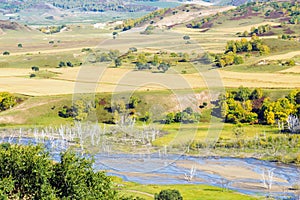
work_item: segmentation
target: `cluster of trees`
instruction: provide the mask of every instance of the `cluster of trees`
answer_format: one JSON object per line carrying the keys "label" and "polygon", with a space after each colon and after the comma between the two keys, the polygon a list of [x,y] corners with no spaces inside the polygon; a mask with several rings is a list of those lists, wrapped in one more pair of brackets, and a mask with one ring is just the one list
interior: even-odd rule
{"label": "cluster of trees", "polygon": [[60,61],[58,65],[58,68],[61,68],[66,66],[69,67],[73,67],[74,66],[70,61],[64,62],[65,61]]}
{"label": "cluster of trees", "polygon": [[222,68],[226,66],[236,64],[234,65],[243,64],[244,62],[244,60],[242,56],[237,55],[237,54],[230,51],[230,52],[224,54],[218,55],[218,53],[215,57],[215,61],[217,66]]}
{"label": "cluster of trees", "polygon": [[62,25],[60,26],[52,26],[39,28],[38,30],[42,32],[42,33],[49,34],[59,33],[62,29],[66,27],[66,25]]}
{"label": "cluster of trees", "polygon": [[76,8],[82,10],[80,11],[88,12],[86,11],[95,12],[115,11],[120,12],[129,12],[148,11],[152,11],[156,8],[150,6],[139,4],[126,4],[125,5],[123,1],[98,1],[94,0],[88,1],[79,0],[67,1],[59,0],[61,1],[56,1],[54,2],[50,0],[50,4],[51,3],[56,7],[63,9],[72,9]]}
{"label": "cluster of trees", "polygon": [[7,143],[0,145],[0,199],[73,199],[77,200],[86,199],[92,199],[115,200],[120,199],[132,200],[137,198],[131,197],[123,197],[117,193],[113,185],[111,178],[105,175],[105,173],[100,171],[95,172],[93,168],[93,160],[91,159],[79,157],[74,153],[69,151],[61,153],[59,162],[53,162],[48,152],[40,146],[30,146],[12,145]]}
{"label": "cluster of trees", "polygon": [[189,24],[186,25],[187,28],[193,28],[197,29],[198,28],[202,28],[204,24],[205,24],[212,21],[213,20],[215,16],[213,17],[208,17],[200,19],[200,21],[193,21]]}
{"label": "cluster of trees", "polygon": [[90,113],[95,110],[95,106],[92,102],[87,99],[79,99],[74,102],[72,106],[63,106],[63,108],[58,112],[58,116],[65,118],[73,118],[74,120],[81,121],[87,119]]}
{"label": "cluster of trees", "polygon": [[261,56],[262,55],[271,53],[270,52],[270,48],[266,45],[262,43],[264,42],[255,34],[253,34],[250,41],[245,38],[240,39],[242,40],[235,40],[237,41],[232,40],[227,42],[227,45],[226,45],[224,54],[218,54],[214,55],[215,59],[215,62],[218,67],[224,67],[230,65],[236,64],[236,65],[245,63],[244,62],[244,60],[242,56],[238,55],[239,52],[239,54],[247,52],[247,54],[248,54],[252,52],[259,52]]}
{"label": "cluster of trees", "polygon": [[237,41],[232,40],[227,42],[225,53],[231,52],[235,53],[248,52],[258,52],[263,55],[264,54],[269,54],[270,52],[270,50],[268,46],[264,44],[262,40],[257,36],[254,34],[253,36],[252,34],[251,40],[246,40],[248,39],[243,38],[240,40],[235,40]]}
{"label": "cluster of trees", "polygon": [[16,105],[19,99],[10,93],[8,92],[0,92],[0,112],[3,111],[7,110],[11,108]]}
{"label": "cluster of trees", "polygon": [[94,52],[90,49],[89,48],[87,49],[82,49],[82,51],[88,52],[92,52],[89,55],[87,59],[87,61],[92,63],[101,62],[112,62],[115,67],[119,67],[122,66],[122,58],[119,50],[109,50],[109,52],[103,52],[97,53],[99,52]]}
{"label": "cluster of trees", "polygon": [[184,111],[173,113],[175,112],[168,113],[165,117],[165,118],[162,122],[166,124],[177,123],[181,122],[184,123],[192,123],[199,122],[200,118],[200,114],[198,112],[194,112],[192,108],[190,107],[187,108],[183,110]]}
{"label": "cluster of trees", "polygon": [[125,31],[130,30],[130,29],[147,22],[150,21],[153,23],[155,22],[150,20],[152,20],[156,18],[158,18],[162,19],[164,14],[168,11],[170,10],[168,9],[160,9],[155,11],[154,11],[140,18],[134,19],[129,19],[124,21],[124,23],[115,27],[116,31],[118,29],[122,29],[122,31]]}
{"label": "cluster of trees", "polygon": [[152,69],[152,66],[156,67],[157,69],[158,70],[164,73],[165,72],[171,67],[171,63],[172,61],[176,64],[178,62],[186,62],[190,61],[189,54],[185,53],[179,53],[177,54],[173,52],[168,55],[168,53],[165,53],[161,52],[157,54],[153,54],[141,52],[141,53],[136,54],[130,53],[126,57],[131,60],[135,63],[137,71],[138,70],[144,70],[148,69],[148,70]]}
{"label": "cluster of trees", "polygon": [[254,35],[254,34],[259,35],[270,32],[271,28],[271,25],[267,24],[265,25],[261,25],[257,27],[251,27],[250,32],[250,34],[248,31],[244,31],[241,35],[242,37],[246,37]]}
{"label": "cluster of trees", "polygon": [[[88,118],[91,113],[97,113],[97,117],[99,122],[108,123],[115,123],[118,119],[120,114],[129,114],[133,118],[137,118],[136,113],[136,109],[141,102],[140,98],[136,96],[131,96],[126,104],[124,101],[116,101],[111,104],[111,100],[105,98],[97,99],[93,103],[91,100],[83,98],[75,101],[71,106],[65,105],[58,111],[58,116],[64,118],[72,118],[78,121],[82,121]],[[149,117],[148,115],[147,121]]]}
{"label": "cluster of trees", "polygon": [[[270,5],[275,11],[283,13],[285,16],[289,16],[291,17],[289,21],[292,24],[296,24],[300,23],[300,11],[299,2],[295,1],[291,1],[279,2],[273,1],[275,2],[270,2]],[[269,15],[271,11],[269,10],[264,14],[267,16]]]}
{"label": "cluster of trees", "polygon": [[296,35],[285,34],[281,34],[283,35],[279,35],[278,38],[278,39],[287,40],[292,40],[298,37],[294,36]]}
{"label": "cluster of trees", "polygon": [[275,122],[282,123],[286,124],[289,115],[295,115],[300,116],[300,90],[294,90],[284,98],[280,98],[275,101],[271,101],[268,97],[264,95],[261,89],[255,89],[251,91],[249,88],[245,88],[241,86],[236,90],[230,91],[225,94],[220,96],[219,101],[219,106],[221,110],[221,117],[224,117],[225,122],[234,123],[252,123],[271,124],[275,124]]}

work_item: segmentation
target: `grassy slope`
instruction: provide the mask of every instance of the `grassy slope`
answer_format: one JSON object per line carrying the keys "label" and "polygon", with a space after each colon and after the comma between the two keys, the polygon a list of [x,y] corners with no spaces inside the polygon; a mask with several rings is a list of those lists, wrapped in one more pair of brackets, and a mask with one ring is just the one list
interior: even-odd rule
{"label": "grassy slope", "polygon": [[119,178],[114,177],[113,180],[115,183],[123,185],[121,188],[120,193],[127,196],[131,195],[141,197],[147,200],[152,200],[154,195],[154,194],[158,193],[162,190],[167,189],[174,189],[179,190],[181,194],[185,200],[241,200],[239,199],[248,200],[253,200],[257,198],[244,195],[231,191],[226,191],[220,188],[211,186],[203,185],[142,185],[135,183],[121,181]]}

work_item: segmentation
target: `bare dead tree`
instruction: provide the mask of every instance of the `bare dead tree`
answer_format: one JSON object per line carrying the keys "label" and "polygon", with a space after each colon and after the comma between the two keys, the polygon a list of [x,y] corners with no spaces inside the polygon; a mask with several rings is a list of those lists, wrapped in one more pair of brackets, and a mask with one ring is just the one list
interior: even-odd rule
{"label": "bare dead tree", "polygon": [[268,170],[263,169],[261,176],[261,180],[264,187],[265,188],[269,190],[269,192],[272,188],[273,183],[274,173],[275,168],[270,168],[272,169],[266,169]]}
{"label": "bare dead tree", "polygon": [[193,165],[190,170],[189,173],[185,173],[184,175],[184,179],[188,181],[192,181],[192,180],[194,177],[196,173],[196,167]]}

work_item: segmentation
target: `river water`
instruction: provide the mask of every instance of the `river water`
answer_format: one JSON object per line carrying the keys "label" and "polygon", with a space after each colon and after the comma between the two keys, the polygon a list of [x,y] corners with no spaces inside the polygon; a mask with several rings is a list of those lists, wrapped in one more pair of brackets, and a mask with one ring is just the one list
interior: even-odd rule
{"label": "river water", "polygon": [[[282,164],[250,158],[211,157],[201,157],[182,155],[139,154],[116,154],[98,153],[93,155],[95,160],[94,166],[95,170],[106,170],[108,175],[112,175],[121,177],[126,181],[136,182],[142,184],[204,184],[216,186],[234,190],[245,194],[261,196],[271,196],[277,199],[299,199],[298,193],[288,189],[297,184],[300,185],[300,169],[295,166]],[[59,153],[69,148],[64,141],[58,140],[48,141],[46,140],[42,142],[49,151],[54,160],[59,160]],[[0,142],[5,142],[27,144],[42,143],[30,138],[3,138]],[[271,191],[265,188],[263,174],[268,183],[268,173],[274,172]],[[185,177],[192,177],[189,180]]]}

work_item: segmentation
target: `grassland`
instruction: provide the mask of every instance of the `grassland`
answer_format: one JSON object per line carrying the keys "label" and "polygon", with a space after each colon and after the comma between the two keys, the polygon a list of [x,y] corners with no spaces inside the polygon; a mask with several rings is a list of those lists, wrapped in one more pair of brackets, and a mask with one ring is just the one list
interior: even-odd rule
{"label": "grassland", "polygon": [[[158,29],[148,36],[139,34],[143,27],[120,33],[117,39],[112,39],[111,30],[107,29],[102,30],[96,29],[89,25],[71,25],[69,31],[48,35],[33,31],[23,33],[15,31],[9,31],[0,38],[1,51],[10,51],[10,56],[0,56],[1,78],[1,91],[8,91],[29,95],[46,95],[69,94],[74,92],[75,84],[85,82],[93,78],[87,76],[84,80],[77,79],[79,73],[91,74],[96,71],[86,66],[89,53],[81,52],[82,48],[89,48],[102,50],[117,49],[124,53],[131,47],[136,47],[138,51],[153,52],[163,51],[172,52],[186,52],[191,54],[200,55],[206,51],[215,52],[222,52],[227,41],[238,39],[235,32],[242,32],[260,24],[279,24],[270,21],[258,22],[254,20],[251,24],[241,23],[234,28],[225,24],[217,25],[204,32],[198,29],[189,29],[182,26],[178,26],[170,30],[164,29]],[[222,80],[224,87],[238,87],[242,85],[249,87],[276,88],[295,88],[300,87],[300,83],[297,74],[290,70],[285,73],[277,73],[289,69],[278,65],[255,65],[262,60],[287,59],[299,55],[298,46],[289,41],[281,41],[273,37],[273,39],[266,39],[273,49],[271,55],[258,57],[254,56],[248,58],[244,64],[239,66],[231,66],[222,70],[215,70],[219,75],[210,80],[201,69],[209,69],[213,66],[195,62],[188,64],[180,63],[174,66],[165,74],[132,71],[135,67],[126,63],[120,68],[107,68],[101,70],[105,72],[98,75],[96,92],[112,92],[118,87],[120,91],[131,90],[137,85],[145,85],[139,90],[155,90],[164,88],[153,85],[149,86],[148,82],[156,83],[169,87],[168,89],[207,88],[207,82],[214,82],[218,80]],[[24,69],[28,69],[28,74],[32,72],[30,68],[34,65],[49,71],[60,74],[47,80],[28,79]],[[75,67],[71,69],[56,69],[60,61],[71,61]],[[96,68],[111,67],[110,63],[98,63],[92,65]],[[192,44],[188,44],[182,39],[183,35],[190,35]],[[189,84],[177,84],[181,78]],[[24,48],[17,48],[18,43],[22,43]],[[54,41],[54,44],[49,44],[49,41]],[[14,39],[18,37],[18,42]],[[174,84],[168,86],[170,82]],[[80,63],[84,64],[79,67]]]}
{"label": "grassland", "polygon": [[[22,96],[25,101],[13,108],[0,113],[0,125],[4,128],[58,126],[74,122],[71,118],[62,118],[57,115],[64,105],[71,106],[73,96],[84,92],[96,94],[96,98],[113,98],[113,95],[131,93],[141,98],[143,103],[135,112],[140,113],[148,111],[160,114],[172,111],[177,111],[190,106],[202,113],[200,122],[196,124],[164,124],[156,123],[152,125],[166,133],[154,141],[152,145],[156,148],[160,148],[166,145],[178,148],[194,142],[203,142],[211,138],[221,138],[225,141],[235,140],[234,129],[236,125],[230,124],[225,124],[219,119],[211,117],[212,104],[207,109],[199,110],[199,104],[215,100],[219,93],[210,94],[212,87],[217,86],[224,90],[236,88],[240,86],[255,88],[259,87],[264,89],[265,94],[274,100],[287,94],[291,89],[300,88],[299,42],[278,40],[276,35],[261,37],[271,48],[271,54],[261,56],[253,55],[245,60],[244,64],[218,69],[211,63],[203,63],[201,59],[205,52],[223,53],[227,41],[240,39],[236,33],[250,30],[252,26],[269,24],[277,27],[280,23],[271,19],[267,20],[259,16],[232,21],[228,16],[218,18],[213,27],[200,29],[190,29],[185,26],[186,22],[200,15],[205,16],[214,13],[218,9],[206,10],[195,11],[192,15],[185,11],[185,15],[180,19],[182,23],[168,29],[167,25],[174,25],[177,15],[166,17],[158,23],[159,27],[148,35],[139,34],[148,24],[123,32],[119,32],[115,40],[112,36],[114,26],[109,26],[104,29],[95,29],[91,24],[69,25],[70,30],[50,35],[43,34],[35,30],[27,31],[6,31],[0,38],[0,52],[9,51],[10,55],[0,55],[0,91],[8,91]],[[147,52],[152,55],[162,52],[189,53],[194,59],[190,62],[184,62],[174,65],[165,73],[154,73],[150,70],[146,71],[135,71],[134,63],[125,61],[121,67],[114,68],[112,62],[102,62],[92,63],[88,61],[92,51],[107,52],[112,49],[118,49],[123,55],[132,47],[136,47],[139,52]],[[154,194],[163,189],[170,188],[179,189],[185,199],[221,199],[256,199],[229,191],[223,191],[219,188],[201,185],[142,185],[115,180],[124,186],[119,189],[126,195],[131,194],[152,200]],[[243,127],[245,132],[241,139],[247,140],[261,135],[279,137],[277,126],[253,125],[248,124]],[[296,66],[284,67],[277,64],[265,65],[257,65],[262,61],[286,60],[293,58],[296,62]],[[73,63],[74,67],[57,68],[60,61],[69,61]],[[30,78],[30,74],[34,73],[30,67],[37,66],[41,69],[34,78]],[[294,24],[291,28],[296,33],[300,28]],[[190,35],[189,43],[183,40],[184,35]],[[91,48],[91,52],[82,52],[82,48]],[[144,125],[139,121],[136,126],[140,128]],[[276,29],[276,34],[281,34],[283,30]],[[18,47],[18,43],[22,44],[22,48]]]}
{"label": "grassland", "polygon": [[134,183],[121,181],[119,178],[114,178],[113,181],[117,184],[122,185],[120,189],[120,193],[126,196],[132,195],[140,197],[149,200],[153,199],[154,194],[158,194],[161,190],[168,189],[174,189],[179,190],[182,195],[183,199],[190,200],[213,200],[217,198],[221,200],[237,200],[241,199],[245,200],[249,200],[260,199],[258,198],[240,194],[229,190],[224,190],[221,188],[211,186],[201,185],[142,185]]}

